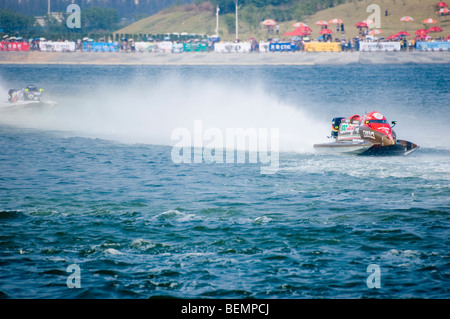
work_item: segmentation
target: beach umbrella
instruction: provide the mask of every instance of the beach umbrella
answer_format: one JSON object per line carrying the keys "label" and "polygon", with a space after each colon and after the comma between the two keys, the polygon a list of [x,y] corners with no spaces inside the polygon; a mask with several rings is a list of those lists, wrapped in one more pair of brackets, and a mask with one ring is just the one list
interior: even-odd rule
{"label": "beach umbrella", "polygon": [[442,32],[443,30],[442,28],[435,26],[431,27],[427,30],[430,32]]}
{"label": "beach umbrella", "polygon": [[266,26],[267,26],[268,32],[269,34],[270,32],[270,30],[278,23],[275,20],[271,19],[267,19],[260,23],[262,24]]}
{"label": "beach umbrella", "polygon": [[343,23],[343,20],[336,18],[333,19],[328,22],[331,24],[338,24]]}
{"label": "beach umbrella", "polygon": [[267,19],[263,21],[262,24],[268,26],[273,26],[277,24],[277,22],[275,20],[271,19]]}
{"label": "beach umbrella", "polygon": [[359,28],[365,27],[363,28],[368,28],[368,25],[364,22],[359,22],[354,25]]}
{"label": "beach umbrella", "polygon": [[400,21],[405,22],[411,22],[415,20],[411,17],[409,16],[405,16],[401,18]]}
{"label": "beach umbrella", "polygon": [[374,21],[370,19],[366,19],[368,20],[363,20],[362,22],[368,25],[373,24],[374,24]]}
{"label": "beach umbrella", "polygon": [[443,14],[443,13],[448,14],[450,11],[449,9],[445,8],[441,8],[438,12],[438,13]]}
{"label": "beach umbrella", "polygon": [[325,20],[321,20],[319,21],[318,21],[314,24],[322,26],[328,25],[328,22],[324,21]]}
{"label": "beach umbrella", "polygon": [[392,40],[396,38],[398,38],[398,36],[394,34],[395,35],[389,35],[387,38],[387,39]]}
{"label": "beach umbrella", "polygon": [[437,23],[437,21],[431,18],[427,18],[429,19],[425,19],[423,22],[423,23],[428,24],[432,24]]}
{"label": "beach umbrella", "polygon": [[382,30],[378,29],[374,29],[368,33],[371,35],[375,35],[383,33],[382,32]]}
{"label": "beach umbrella", "polygon": [[401,31],[397,33],[396,36],[399,37],[410,36],[410,34],[406,31]]}
{"label": "beach umbrella", "polygon": [[309,33],[313,30],[309,27],[307,26],[303,26],[298,28],[299,30],[299,31],[305,32],[309,32]]}
{"label": "beach umbrella", "polygon": [[417,35],[415,36],[415,40],[424,40],[425,39],[427,35],[425,34],[420,34],[422,35]]}
{"label": "beach umbrella", "polygon": [[429,33],[429,31],[425,29],[420,29],[416,31],[415,34],[416,35],[425,35]]}
{"label": "beach umbrella", "polygon": [[305,23],[301,22],[297,22],[296,24],[295,22],[292,26],[296,28],[301,27],[308,27]]}
{"label": "beach umbrella", "polygon": [[324,29],[318,32],[321,34],[332,34],[332,30],[330,29]]}
{"label": "beach umbrella", "polygon": [[438,2],[436,5],[436,6],[441,7],[449,7],[447,6],[449,5],[444,2]]}
{"label": "beach umbrella", "polygon": [[310,32],[304,30],[304,27],[300,27],[298,28],[297,28],[293,31],[286,33],[283,34],[286,36],[301,36],[310,35]]}
{"label": "beach umbrella", "polygon": [[446,37],[445,40],[450,40],[450,35]]}
{"label": "beach umbrella", "polygon": [[409,16],[405,16],[401,18],[400,21],[405,22],[411,22],[415,20],[411,17]]}

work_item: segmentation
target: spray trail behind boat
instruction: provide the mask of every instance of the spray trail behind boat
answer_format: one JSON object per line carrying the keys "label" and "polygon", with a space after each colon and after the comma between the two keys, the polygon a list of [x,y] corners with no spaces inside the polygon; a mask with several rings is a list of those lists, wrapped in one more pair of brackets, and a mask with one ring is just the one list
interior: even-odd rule
{"label": "spray trail behind boat", "polygon": [[113,84],[109,85],[102,84],[74,95],[59,96],[58,107],[33,111],[27,110],[15,111],[2,117],[2,122],[9,124],[46,130],[59,130],[86,137],[103,138],[128,143],[136,143],[170,145],[177,143],[171,137],[174,130],[184,128],[193,133],[195,122],[201,120],[204,130],[213,128],[219,130],[225,134],[227,129],[278,129],[280,151],[308,152],[312,150],[312,141],[319,141],[324,138],[320,135],[329,124],[316,121],[310,113],[299,107],[288,104],[278,97],[265,91],[263,85],[258,84],[243,88],[225,81],[212,81],[206,82],[202,79],[194,79],[187,83],[175,78],[170,77],[158,83],[150,83],[138,80],[126,85]]}

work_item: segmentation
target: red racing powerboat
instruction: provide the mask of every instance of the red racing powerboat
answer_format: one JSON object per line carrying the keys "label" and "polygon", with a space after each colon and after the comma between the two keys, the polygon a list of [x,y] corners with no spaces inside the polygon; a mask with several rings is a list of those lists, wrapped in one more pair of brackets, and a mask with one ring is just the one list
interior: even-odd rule
{"label": "red racing powerboat", "polygon": [[419,146],[411,142],[397,139],[395,131],[392,129],[396,123],[394,120],[390,125],[385,117],[380,113],[375,111],[366,114],[362,116],[354,115],[348,118],[339,117],[332,120],[332,129],[331,136],[334,140],[333,142],[320,144],[314,144],[314,148],[318,151],[348,153],[366,155],[407,155],[416,150]]}

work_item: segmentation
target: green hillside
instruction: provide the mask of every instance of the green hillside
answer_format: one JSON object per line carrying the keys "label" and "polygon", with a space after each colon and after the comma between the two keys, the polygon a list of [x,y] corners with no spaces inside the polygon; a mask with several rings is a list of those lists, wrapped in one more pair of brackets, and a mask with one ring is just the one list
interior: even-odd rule
{"label": "green hillside", "polygon": [[216,19],[211,9],[209,10],[200,7],[184,6],[176,9],[162,11],[159,13],[138,21],[135,23],[115,32],[121,34],[153,34],[178,33],[186,32],[190,34],[214,34],[216,26]]}
{"label": "green hillside", "polygon": [[[402,30],[406,30],[413,34],[415,30],[430,27],[423,23],[423,19],[430,18],[437,20],[436,26],[440,26],[445,32],[431,34],[434,36],[447,36],[450,32],[450,15],[440,17],[436,12],[436,6],[437,0],[377,0],[365,1],[354,0],[337,6],[319,11],[312,15],[303,17],[301,21],[305,23],[312,28],[312,37],[315,38],[319,36],[320,27],[315,25],[315,21],[322,20],[328,21],[334,18],[343,19],[347,38],[358,35],[358,30],[354,25],[358,22],[366,19],[372,14],[366,10],[369,4],[378,4],[380,8],[382,36],[387,36]],[[152,34],[181,33],[214,35],[216,26],[215,8],[208,2],[201,5],[185,5],[162,11],[115,32],[121,34]],[[245,7],[240,7],[239,22],[239,39],[244,40],[254,37],[258,39],[265,39],[269,37],[275,37],[275,35],[269,36],[266,27],[260,24],[261,20],[273,18],[269,16],[261,16],[256,20],[251,18]],[[235,14],[220,15],[219,24],[219,34],[223,40],[235,40]],[[299,20],[294,19],[278,23],[280,27],[279,38],[287,38],[282,34],[296,29],[291,25]],[[413,17],[414,22],[401,22],[400,18],[407,15]],[[335,32],[335,24],[328,27]],[[252,12],[252,17],[258,16],[258,12]],[[388,11],[388,16],[384,16],[386,7]],[[337,37],[341,36],[340,31]]]}
{"label": "green hillside", "polygon": [[[313,30],[313,35],[317,35],[320,28],[313,23],[319,20],[324,20],[328,21],[334,18],[339,18],[343,20],[347,37],[358,35],[358,30],[354,25],[358,22],[366,19],[372,14],[367,12],[367,6],[370,4],[378,4],[381,10],[381,29],[383,32],[380,36],[386,37],[399,31],[406,30],[412,35],[416,30],[424,28],[429,28],[429,26],[440,26],[444,31],[440,33],[430,34],[433,36],[446,36],[450,34],[450,15],[441,17],[436,13],[436,6],[437,0],[372,0],[370,1],[354,1],[350,3],[343,4],[334,8],[326,9],[304,19],[304,22],[310,26]],[[426,25],[422,22],[427,18],[434,18],[438,23],[431,25]],[[399,20],[404,16],[410,16],[415,20],[412,22],[403,22]],[[385,9],[388,8],[388,16],[385,16]]]}

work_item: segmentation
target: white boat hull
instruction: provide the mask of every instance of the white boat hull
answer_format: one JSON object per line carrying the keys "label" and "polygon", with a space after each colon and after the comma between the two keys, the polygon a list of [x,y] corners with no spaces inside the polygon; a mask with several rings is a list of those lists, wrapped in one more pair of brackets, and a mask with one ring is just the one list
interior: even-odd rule
{"label": "white boat hull", "polygon": [[338,142],[333,142],[331,143],[315,144],[314,147],[317,152],[324,153],[337,153],[358,154],[362,154],[374,145],[370,143],[360,143]]}

